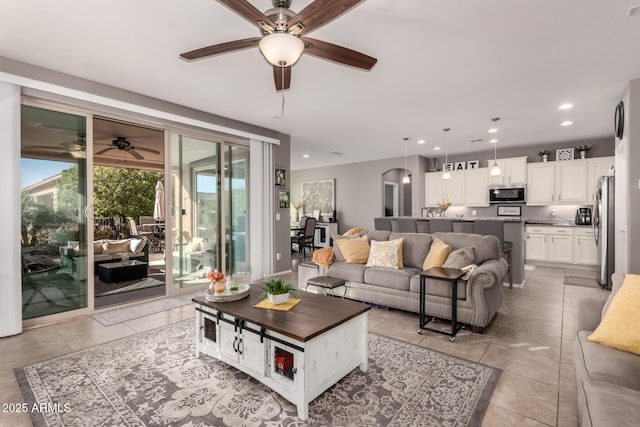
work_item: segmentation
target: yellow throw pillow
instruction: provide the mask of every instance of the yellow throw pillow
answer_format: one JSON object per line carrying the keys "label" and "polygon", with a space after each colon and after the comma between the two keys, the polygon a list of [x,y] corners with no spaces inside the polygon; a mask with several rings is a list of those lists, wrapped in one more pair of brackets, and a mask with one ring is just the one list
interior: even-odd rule
{"label": "yellow throw pillow", "polygon": [[362,236],[361,238],[353,239],[343,239],[335,241],[345,259],[345,263],[364,264],[367,262],[369,255],[369,244],[366,236]]}
{"label": "yellow throw pillow", "polygon": [[371,247],[366,266],[369,267],[380,267],[396,269],[402,268],[402,251],[403,237],[389,241],[371,241]]}
{"label": "yellow throw pillow", "polygon": [[640,282],[640,275],[633,275],[626,275],[622,286],[612,300],[610,306],[601,322],[594,332],[588,338],[587,340],[620,350],[640,355],[640,334],[637,329],[640,322]]}
{"label": "yellow throw pillow", "polygon": [[451,251],[451,247],[436,237],[433,241],[429,251],[423,265],[423,270],[427,270],[434,267],[441,267],[446,260],[448,256]]}

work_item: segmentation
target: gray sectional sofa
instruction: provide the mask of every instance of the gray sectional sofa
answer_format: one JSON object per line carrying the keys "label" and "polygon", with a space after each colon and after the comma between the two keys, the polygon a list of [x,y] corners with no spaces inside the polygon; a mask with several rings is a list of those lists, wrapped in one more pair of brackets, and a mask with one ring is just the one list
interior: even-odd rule
{"label": "gray sectional sofa", "polygon": [[[402,253],[404,268],[398,269],[367,267],[363,264],[347,264],[337,251],[333,263],[326,270],[319,266],[300,264],[298,272],[298,287],[304,289],[309,278],[320,275],[324,275],[345,280],[347,284],[347,298],[353,299],[418,313],[419,307],[420,273],[434,237],[438,238],[450,245],[452,250],[473,246],[475,256],[473,263],[479,265],[467,280],[458,279],[458,288],[457,321],[471,326],[472,331],[482,333],[496,313],[502,302],[503,295],[502,278],[507,270],[507,263],[501,256],[500,241],[494,236],[463,233],[395,233],[387,231],[371,231],[366,234],[369,241],[376,240],[391,240],[404,237]],[[426,279],[426,311],[427,315],[445,319],[451,319],[451,284],[437,280]],[[333,236],[335,249],[335,241],[343,236]]]}
{"label": "gray sectional sofa", "polygon": [[599,426],[638,426],[640,422],[640,356],[588,341],[587,337],[597,328],[611,301],[620,288],[624,279],[624,274],[614,273],[612,277],[612,291],[607,299],[585,298],[578,301],[574,308],[574,318],[577,335],[574,342],[574,361],[576,369],[576,377],[578,401],[578,412],[580,425],[584,427]]}

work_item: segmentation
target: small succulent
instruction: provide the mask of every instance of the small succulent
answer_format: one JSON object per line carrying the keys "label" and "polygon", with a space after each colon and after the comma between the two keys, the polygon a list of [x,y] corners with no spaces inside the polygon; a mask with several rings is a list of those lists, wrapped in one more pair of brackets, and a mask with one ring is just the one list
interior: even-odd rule
{"label": "small succulent", "polygon": [[264,297],[268,295],[278,295],[288,293],[292,296],[296,296],[297,288],[293,286],[290,282],[285,281],[280,278],[275,279],[271,279],[266,282],[263,288],[263,291],[260,297]]}

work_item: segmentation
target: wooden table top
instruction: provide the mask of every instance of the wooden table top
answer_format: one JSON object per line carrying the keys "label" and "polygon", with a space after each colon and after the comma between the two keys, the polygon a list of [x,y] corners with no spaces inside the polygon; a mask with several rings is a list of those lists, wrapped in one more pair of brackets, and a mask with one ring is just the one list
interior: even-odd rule
{"label": "wooden table top", "polygon": [[253,306],[261,301],[262,283],[250,285],[250,296],[237,301],[227,302],[211,302],[206,300],[204,296],[192,298],[192,302],[205,306],[276,332],[301,342],[307,341],[371,309],[369,305],[349,300],[336,298],[298,290],[297,294],[301,301],[288,311],[270,310],[257,308]]}
{"label": "wooden table top", "polygon": [[456,280],[463,276],[465,272],[459,269],[453,268],[434,267],[420,273],[421,276],[437,279],[448,280]]}

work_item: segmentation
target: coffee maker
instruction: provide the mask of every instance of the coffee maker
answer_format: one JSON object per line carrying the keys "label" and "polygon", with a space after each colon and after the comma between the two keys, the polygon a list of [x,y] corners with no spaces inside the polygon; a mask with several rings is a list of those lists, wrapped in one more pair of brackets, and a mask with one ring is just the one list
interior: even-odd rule
{"label": "coffee maker", "polygon": [[575,224],[578,225],[591,225],[591,208],[589,207],[581,207],[577,209],[577,210],[575,218]]}

